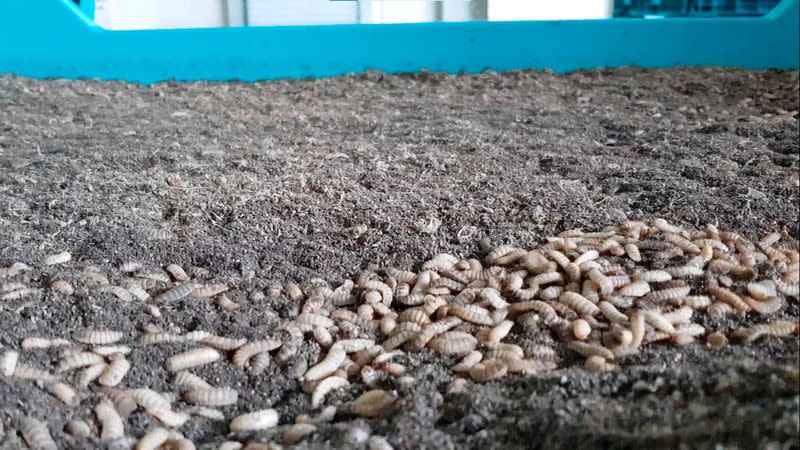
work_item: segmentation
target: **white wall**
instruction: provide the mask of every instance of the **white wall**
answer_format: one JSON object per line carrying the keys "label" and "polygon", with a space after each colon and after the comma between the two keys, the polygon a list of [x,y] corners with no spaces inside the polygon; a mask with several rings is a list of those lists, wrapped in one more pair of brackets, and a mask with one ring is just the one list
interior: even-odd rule
{"label": "white wall", "polygon": [[538,20],[600,19],[612,17],[613,0],[489,0],[488,7],[489,21]]}
{"label": "white wall", "polygon": [[136,29],[169,28],[200,28],[225,26],[226,8],[225,0],[95,0],[96,4],[95,22],[104,28],[117,30]]}

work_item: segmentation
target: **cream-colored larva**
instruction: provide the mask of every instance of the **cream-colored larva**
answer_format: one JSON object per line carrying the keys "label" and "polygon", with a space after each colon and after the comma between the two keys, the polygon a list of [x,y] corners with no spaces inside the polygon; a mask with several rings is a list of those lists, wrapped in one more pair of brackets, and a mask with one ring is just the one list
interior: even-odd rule
{"label": "cream-colored larva", "polygon": [[103,441],[109,441],[118,439],[124,436],[124,424],[122,419],[115,409],[113,403],[108,400],[102,400],[96,405],[94,410],[101,428],[100,439]]}
{"label": "cream-colored larva", "polygon": [[474,381],[482,383],[497,379],[503,377],[508,371],[508,367],[507,363],[499,359],[487,359],[470,368],[468,372],[470,376]]}
{"label": "cream-colored larva", "polygon": [[177,386],[182,387],[189,389],[208,389],[213,387],[207,381],[200,377],[190,372],[186,371],[181,371],[175,374],[175,383]]}
{"label": "cream-colored larva", "polygon": [[265,340],[251,341],[236,350],[233,356],[233,362],[236,367],[244,367],[252,357],[260,353],[273,351],[283,345],[280,341],[273,339],[267,339]]}
{"label": "cream-colored larva", "polygon": [[728,304],[739,311],[746,312],[751,310],[751,307],[745,302],[742,299],[739,295],[725,288],[717,288],[709,290],[715,300]]}
{"label": "cream-colored larva", "polygon": [[706,308],[706,312],[709,317],[713,319],[723,319],[728,317],[734,315],[736,311],[730,304],[721,302],[715,302]]}
{"label": "cream-colored larva", "polygon": [[293,445],[300,442],[317,431],[317,427],[315,425],[306,423],[296,424],[288,425],[282,434],[281,438],[284,445]]}
{"label": "cream-colored larva", "polygon": [[149,414],[157,419],[163,424],[171,428],[178,428],[184,425],[191,417],[189,414],[182,412],[174,411],[170,409],[160,408],[153,409],[146,409]]}
{"label": "cream-colored larva", "polygon": [[379,389],[368,391],[360,396],[349,406],[348,411],[352,414],[363,417],[377,417],[388,413],[393,407],[397,399],[397,395],[393,392],[389,392]]}
{"label": "cream-colored larva", "polygon": [[181,342],[184,340],[183,336],[171,333],[165,332],[156,332],[154,333],[146,333],[140,336],[138,343],[144,346],[154,345],[166,343],[170,343]]}
{"label": "cream-colored larva", "polygon": [[558,324],[561,320],[556,311],[551,305],[545,302],[537,300],[530,301],[511,304],[508,310],[509,314],[513,314],[531,311],[536,311],[541,317],[545,325],[551,326]]}
{"label": "cream-colored larva", "polygon": [[650,292],[650,286],[648,282],[641,280],[636,280],[624,286],[619,289],[619,294],[624,296],[637,297],[641,297],[645,295]]}
{"label": "cream-colored larva", "polygon": [[319,407],[327,394],[334,390],[348,386],[350,384],[347,379],[339,376],[330,376],[321,380],[314,389],[312,393],[311,403],[314,408]]}
{"label": "cream-colored larva", "polygon": [[0,295],[0,300],[6,301],[9,300],[17,300],[36,295],[41,293],[43,289],[35,288],[25,288],[21,289],[6,293],[7,294]]}
{"label": "cream-colored larva", "polygon": [[[411,340],[410,347],[418,350],[423,348],[436,336],[457,326],[463,322],[459,317],[449,317],[442,320],[429,324],[424,327],[420,331],[408,338]],[[384,349],[387,349],[386,345],[384,345]]]}
{"label": "cream-colored larva", "polygon": [[456,372],[462,372],[467,371],[475,365],[479,363],[483,359],[483,355],[480,351],[474,350],[466,354],[460,361],[460,362],[453,366],[452,370]]}
{"label": "cream-colored larva", "polygon": [[635,262],[641,262],[642,258],[639,249],[636,245],[632,243],[628,243],[623,246],[624,249],[629,258],[630,259]]}
{"label": "cream-colored larva", "polygon": [[593,316],[597,314],[599,311],[598,307],[580,294],[572,292],[563,292],[559,298],[559,302],[574,310],[580,314]]}
{"label": "cream-colored larva", "polygon": [[143,388],[135,389],[130,391],[130,395],[136,403],[144,409],[148,410],[165,409],[170,409],[170,401],[159,393],[151,389]]}
{"label": "cream-colored larva", "polygon": [[92,433],[91,429],[85,421],[81,420],[71,420],[65,424],[64,429],[65,432],[70,435],[74,438],[82,440],[91,437]]}
{"label": "cream-colored larva", "polygon": [[588,322],[582,319],[579,319],[572,322],[571,326],[573,335],[579,340],[584,340],[588,337],[591,332],[591,328]]}
{"label": "cream-colored larva", "polygon": [[700,309],[707,308],[712,302],[711,298],[707,296],[687,296],[682,298],[674,299],[676,303],[680,305],[687,306],[696,309]]}
{"label": "cream-colored larva", "polygon": [[133,297],[129,291],[123,287],[119,286],[107,286],[102,288],[101,292],[105,292],[110,294],[120,300],[124,302],[129,303],[133,301]]}
{"label": "cream-colored larva", "polygon": [[[192,290],[191,289],[190,295],[195,298],[201,299],[210,298],[228,291],[230,288],[227,284],[223,283],[217,283],[215,284],[208,284],[199,286]],[[189,282],[184,282],[185,284]]]}
{"label": "cream-colored larva", "polygon": [[695,254],[699,254],[701,252],[700,248],[689,240],[685,238],[675,234],[669,233],[665,233],[664,238],[678,248],[687,253]]}
{"label": "cream-colored larva", "polygon": [[756,300],[746,296],[742,296],[742,299],[755,311],[762,315],[766,315],[773,314],[781,310],[784,305],[783,299],[777,296],[769,297],[760,300]]}
{"label": "cream-colored larva", "polygon": [[131,351],[130,347],[122,345],[104,345],[91,348],[92,352],[104,357],[111,357],[112,355],[119,354],[125,355],[130,353]]}
{"label": "cream-colored larva", "polygon": [[65,280],[55,280],[50,283],[51,289],[66,296],[71,296],[74,292],[74,288],[71,283]]}
{"label": "cream-colored larva", "polygon": [[507,336],[513,327],[514,322],[510,320],[504,320],[490,330],[487,335],[485,342],[488,343],[498,343]]}
{"label": "cream-colored larva", "polygon": [[58,450],[58,447],[52,438],[48,429],[46,423],[30,417],[18,417],[15,422],[15,426],[21,433],[25,441],[31,449],[42,450]]}
{"label": "cream-colored larva", "polygon": [[542,290],[539,294],[540,299],[545,301],[549,301],[557,299],[564,291],[564,288],[561,286],[551,286]]}
{"label": "cream-colored larva", "polygon": [[187,403],[204,406],[223,406],[235,404],[238,400],[238,393],[236,390],[228,388],[199,388],[190,390],[185,394],[184,398]]}
{"label": "cream-colored larva", "polygon": [[702,325],[694,323],[684,323],[676,326],[676,333],[679,335],[685,335],[694,337],[703,335],[706,333],[706,329]]}
{"label": "cream-colored larva", "polygon": [[680,278],[693,277],[703,275],[704,272],[702,268],[688,265],[684,265],[686,266],[670,267],[663,269],[664,271],[668,273],[674,278]]}
{"label": "cream-colored larva", "polygon": [[192,282],[186,281],[166,291],[154,299],[160,303],[170,303],[182,299],[186,297],[199,287],[198,285]]}
{"label": "cream-colored larva", "polygon": [[560,282],[564,281],[563,275],[559,272],[554,271],[552,272],[542,273],[533,277],[530,281],[530,283],[538,286],[542,286],[548,284]]}
{"label": "cream-colored larva", "polygon": [[76,354],[70,355],[62,359],[59,364],[58,369],[59,372],[63,372],[104,362],[104,358],[101,356],[91,352],[82,352]]}
{"label": "cream-colored larva", "polygon": [[325,348],[330,347],[333,342],[333,338],[330,332],[326,328],[320,327],[314,327],[312,331],[315,340],[321,347]]}
{"label": "cream-colored larva", "polygon": [[615,289],[623,287],[631,284],[631,278],[626,275],[617,275],[615,276],[609,276],[607,277],[612,283]]}
{"label": "cream-colored larva", "polygon": [[575,341],[570,341],[567,345],[568,348],[586,357],[596,356],[600,356],[606,359],[611,360],[615,359],[612,351],[598,344]]}
{"label": "cream-colored larva", "polygon": [[51,339],[38,337],[32,337],[22,340],[21,346],[22,350],[42,349],[61,346],[72,344],[70,341],[62,338],[55,338]]}
{"label": "cream-colored larva", "polygon": [[587,358],[585,364],[585,368],[591,372],[600,373],[605,373],[617,370],[618,366],[612,363],[609,363],[607,359],[601,356],[591,356]]}
{"label": "cream-colored larva", "polygon": [[685,297],[689,295],[691,291],[691,286],[678,286],[680,287],[667,288],[667,289],[652,291],[644,297],[647,300],[654,302],[665,302],[673,299]]}
{"label": "cream-colored larva", "polygon": [[757,283],[753,282],[747,284],[747,288],[748,292],[753,298],[757,300],[761,300],[767,297],[773,297],[777,295],[777,291],[774,283],[770,280],[765,280]]}
{"label": "cream-colored larva", "polygon": [[313,330],[313,328],[319,326],[325,328],[331,328],[334,324],[332,319],[323,315],[312,313],[303,313],[297,316],[296,321],[297,325],[305,332],[309,332]]}
{"label": "cream-colored larva", "polygon": [[32,367],[22,363],[17,363],[14,368],[13,374],[14,378],[33,380],[45,382],[51,382],[57,379],[56,376],[43,369]]}
{"label": "cream-colored larva", "polygon": [[466,353],[475,349],[477,345],[477,340],[472,334],[456,331],[449,331],[441,334],[428,343],[428,347],[443,354],[461,354]]}
{"label": "cream-colored larva", "polygon": [[79,403],[79,399],[75,390],[70,386],[62,382],[53,382],[55,383],[48,384],[46,388],[52,395],[65,404],[73,407]]}
{"label": "cream-colored larva", "polygon": [[599,256],[599,251],[592,249],[584,252],[575,259],[574,263],[579,265],[584,262],[596,260]]}
{"label": "cream-colored larva", "polygon": [[800,285],[796,282],[792,283],[786,282],[778,278],[776,278],[773,280],[777,290],[781,293],[787,296],[791,296],[796,297],[800,296]]}
{"label": "cream-colored larva", "polygon": [[201,347],[175,355],[167,359],[166,366],[167,370],[174,372],[211,363],[221,358],[221,354],[215,349],[208,347]]}
{"label": "cream-colored larva", "polygon": [[243,338],[238,339],[225,337],[221,336],[211,335],[200,340],[199,342],[203,344],[219,350],[228,351],[236,350],[247,343],[247,340]]}
{"label": "cream-colored larva", "polygon": [[448,304],[444,298],[435,296],[428,295],[424,297],[424,301],[421,307],[426,314],[431,315],[442,307]]}
{"label": "cream-colored larva", "polygon": [[105,370],[107,366],[106,362],[102,362],[95,364],[91,365],[83,369],[78,377],[78,385],[82,387],[87,387],[91,383],[100,377]]}
{"label": "cream-colored larva", "polygon": [[669,334],[675,334],[675,329],[671,322],[662,314],[657,311],[651,310],[646,310],[641,312],[644,314],[645,320],[648,324],[657,329]]}
{"label": "cream-colored larva", "polygon": [[209,337],[214,336],[210,332],[203,330],[197,330],[188,332],[183,335],[183,340],[190,342],[199,342]]}
{"label": "cream-colored larva", "polygon": [[491,316],[490,312],[486,309],[476,305],[467,305],[465,306],[452,306],[449,310],[451,314],[465,321],[480,325],[490,326],[494,325],[494,321]]}
{"label": "cream-colored larva", "polygon": [[646,271],[639,274],[635,277],[638,279],[649,283],[664,282],[668,281],[672,279],[672,275],[665,271],[661,270],[653,270],[649,271]]}
{"label": "cream-colored larva", "polygon": [[498,309],[506,309],[509,305],[497,290],[493,288],[485,288],[480,291],[480,297],[485,300],[489,302],[493,308]]}
{"label": "cream-colored larva", "polygon": [[396,319],[400,322],[412,322],[418,325],[423,326],[431,321],[427,313],[420,307],[412,307],[402,312]]}
{"label": "cream-colored larva", "polygon": [[123,358],[112,361],[106,368],[98,379],[99,384],[112,387],[118,385],[126,375],[131,366],[130,362]]}
{"label": "cream-colored larva", "polygon": [[326,377],[332,374],[342,363],[346,357],[346,352],[341,347],[333,346],[319,363],[313,366],[306,372],[304,376],[306,380],[318,380]]}
{"label": "cream-colored larva", "polygon": [[614,286],[611,280],[598,270],[597,269],[593,269],[589,271],[588,276],[591,280],[597,284],[600,290],[601,294],[608,295],[612,293],[614,289]]}
{"label": "cream-colored larva", "polygon": [[165,269],[175,280],[179,282],[183,282],[189,280],[189,277],[181,266],[176,264],[169,264]]}
{"label": "cream-colored larva", "polygon": [[627,326],[629,320],[627,316],[622,313],[612,304],[606,301],[602,301],[598,303],[598,308],[603,316],[607,318],[610,322],[625,326]]}
{"label": "cream-colored larva", "polygon": [[86,344],[95,345],[103,345],[116,343],[124,337],[124,333],[118,331],[102,330],[88,330],[78,334],[75,338],[76,341]]}
{"label": "cream-colored larva", "polygon": [[746,343],[751,343],[764,336],[776,336],[780,337],[789,336],[797,332],[800,327],[797,321],[787,320],[781,320],[770,323],[755,325],[751,327],[738,330],[736,334],[740,337],[743,338]]}
{"label": "cream-colored larva", "polygon": [[156,450],[166,443],[170,436],[169,430],[161,427],[156,427],[147,432],[143,437],[138,440],[135,446],[135,450]]}
{"label": "cream-colored larva", "polygon": [[278,424],[279,418],[278,412],[273,409],[266,409],[264,410],[256,411],[238,416],[232,420],[229,426],[231,432],[248,432],[259,431],[275,427]]}
{"label": "cream-colored larva", "polygon": [[693,314],[693,309],[689,307],[682,307],[673,311],[661,314],[664,319],[665,319],[673,325],[689,323]]}
{"label": "cream-colored larva", "polygon": [[630,314],[630,330],[632,334],[631,345],[632,348],[637,349],[640,347],[643,341],[646,330],[646,323],[644,314],[640,311],[635,311]]}
{"label": "cream-colored larva", "polygon": [[73,258],[70,252],[66,251],[48,256],[43,261],[45,265],[49,266],[67,263]]}

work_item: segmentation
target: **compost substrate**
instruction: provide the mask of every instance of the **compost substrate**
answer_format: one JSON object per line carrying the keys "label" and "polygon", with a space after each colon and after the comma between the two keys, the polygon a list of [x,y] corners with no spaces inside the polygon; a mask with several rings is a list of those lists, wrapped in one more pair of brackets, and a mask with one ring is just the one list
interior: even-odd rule
{"label": "compost substrate", "polygon": [[[20,280],[43,285],[57,270],[80,272],[91,265],[105,273],[118,273],[120,264],[133,260],[153,269],[171,264],[208,269],[211,281],[231,282],[229,296],[242,307],[229,313],[208,301],[188,299],[161,307],[162,318],[153,318],[141,304],[80,290],[68,298],[51,294],[0,304],[0,350],[17,349],[26,336],[69,337],[84,329],[124,330],[132,337],[147,324],[250,338],[262,336],[276,319],[292,314],[293,304],[285,297],[250,300],[251,294],[274,285],[322,278],[336,285],[364,270],[390,266],[412,269],[438,253],[483,258],[479,238],[530,249],[566,229],[598,230],[606,226],[658,217],[696,229],[712,223],[756,241],[771,230],[799,234],[800,156],[798,72],[695,68],[662,70],[623,69],[584,71],[563,75],[529,71],[456,76],[427,73],[397,76],[375,73],[326,79],[251,83],[163,83],[147,86],[117,82],[36,80],[0,75],[0,268],[21,261],[33,267]],[[388,416],[362,420],[344,416],[322,426],[296,448],[354,448],[360,430],[387,438],[394,448],[675,447],[796,445],[800,434],[799,340],[794,336],[723,347],[649,345],[615,373],[591,374],[567,348],[556,371],[471,385],[467,393],[447,394],[454,360],[429,352],[409,353],[405,362],[416,383],[400,388],[403,406]],[[277,408],[283,425],[301,414],[315,414],[292,365],[273,365],[259,377],[224,363],[197,371],[215,384],[239,389],[240,402],[223,408],[228,421],[191,420],[180,430],[201,447],[222,443],[230,418],[255,409]],[[1,448],[20,445],[13,418],[23,415],[45,419],[56,442],[63,447],[85,448],[61,430],[70,419],[92,419],[97,398],[84,389],[80,406],[66,407],[33,382],[0,377]],[[154,347],[132,353],[124,386],[173,390],[164,360],[184,347]],[[139,437],[158,422],[139,411],[126,420],[126,434]],[[51,369],[57,349],[25,353],[25,362]],[[74,259],[61,270],[42,265],[45,256],[69,250]],[[350,400],[365,388],[356,383],[330,397],[335,403]],[[795,296],[777,316],[798,321],[800,307]],[[712,322],[713,330],[730,331],[754,319]]]}

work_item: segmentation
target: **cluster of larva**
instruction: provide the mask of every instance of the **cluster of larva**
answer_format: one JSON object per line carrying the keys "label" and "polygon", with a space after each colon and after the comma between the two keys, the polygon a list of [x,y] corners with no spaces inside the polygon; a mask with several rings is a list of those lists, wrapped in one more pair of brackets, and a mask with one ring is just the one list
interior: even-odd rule
{"label": "cluster of larva", "polygon": [[[533,346],[521,336],[543,334],[562,342],[563,347],[586,358],[584,368],[602,374],[620,369],[626,358],[655,341],[687,346],[702,336],[710,347],[726,346],[729,336],[747,344],[767,335],[786,336],[798,333],[797,321],[772,319],[740,330],[730,330],[730,320],[750,315],[776,316],[787,302],[798,297],[798,241],[775,232],[754,244],[735,233],[720,232],[713,226],[691,232],[658,218],[650,223],[632,222],[588,234],[576,229],[551,238],[533,251],[481,242],[487,253],[485,260],[463,260],[443,253],[423,263],[417,272],[389,267],[380,273],[366,272],[334,288],[323,280],[269,287],[269,297],[284,295],[298,307],[270,336],[251,341],[202,331],[176,332],[149,326],[128,345],[119,344],[128,333],[109,330],[84,330],[67,339],[30,337],[21,343],[21,352],[57,347],[60,352],[56,373],[23,364],[17,351],[7,351],[0,356],[0,369],[6,377],[35,380],[66,405],[78,405],[82,390],[96,381],[100,397],[94,408],[96,428],[81,421],[71,421],[64,430],[76,437],[95,438],[107,443],[131,441],[125,432],[125,417],[139,408],[162,423],[135,442],[138,448],[195,448],[177,430],[194,416],[225,421],[221,407],[242,403],[239,392],[229,387],[215,386],[190,371],[203,365],[231,363],[257,377],[275,361],[281,366],[302,357],[298,349],[313,341],[320,355],[297,374],[310,396],[310,406],[321,409],[316,417],[299,415],[293,424],[279,425],[278,413],[271,409],[255,411],[232,418],[229,427],[233,438],[219,448],[242,448],[240,441],[255,432],[274,436],[285,445],[300,442],[337,416],[375,417],[388,414],[403,403],[394,388],[415,382],[406,365],[407,352],[431,351],[452,362],[454,378],[447,392],[463,392],[471,381],[485,383],[512,374],[536,374],[558,367],[558,344]],[[105,274],[91,267],[83,272],[83,282],[123,302],[143,302],[154,316],[160,315],[159,306],[189,297],[212,300],[225,311],[240,308],[228,297],[230,285],[203,283],[209,273],[172,264],[161,270],[146,271],[139,262],[125,262],[118,268],[123,275],[114,285]],[[164,368],[173,375],[176,394],[122,386],[130,365],[125,355],[138,347],[191,343],[165,360]],[[32,268],[17,262],[0,270],[0,297],[20,299],[43,290],[14,280]],[[33,418],[21,418],[18,425],[25,440],[48,445],[47,427]],[[339,391],[356,382],[371,389],[339,407]],[[65,277],[52,276],[48,287],[59,295],[72,295],[73,287]],[[724,324],[727,329],[710,332],[696,320],[705,314],[705,324]],[[45,264],[67,264],[71,258],[61,254],[46,258]],[[263,300],[264,292],[249,292],[250,300]],[[375,438],[376,448],[391,448],[385,440]],[[75,389],[64,378],[75,372]],[[173,402],[186,405],[173,410]]]}

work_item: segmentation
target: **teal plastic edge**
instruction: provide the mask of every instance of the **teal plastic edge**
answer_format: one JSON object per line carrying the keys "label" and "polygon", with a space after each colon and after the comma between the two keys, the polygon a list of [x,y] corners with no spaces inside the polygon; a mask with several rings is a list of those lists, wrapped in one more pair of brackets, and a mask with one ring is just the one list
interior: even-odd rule
{"label": "teal plastic edge", "polygon": [[717,66],[756,69],[797,69],[800,51],[799,0],[783,0],[773,12],[761,18],[676,19],[614,19],[606,20],[432,23],[373,25],[345,25],[115,31],[99,28],[69,0],[5,0],[0,20],[0,72],[37,78],[92,78],[150,83],[167,80],[235,80],[252,81],[265,79],[322,77],[376,70],[392,73],[430,71],[454,73],[524,69],[549,69],[559,72],[605,67],[633,66],[652,68],[679,66]]}

